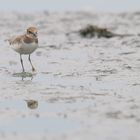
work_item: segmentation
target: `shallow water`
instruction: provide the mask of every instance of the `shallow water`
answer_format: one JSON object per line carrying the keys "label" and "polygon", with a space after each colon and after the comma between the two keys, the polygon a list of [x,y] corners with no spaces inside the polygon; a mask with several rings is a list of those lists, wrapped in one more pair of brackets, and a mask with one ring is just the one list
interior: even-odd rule
{"label": "shallow water", "polygon": [[[70,119],[66,119],[67,116],[64,114],[65,115],[61,115],[61,111],[65,110],[65,104],[56,104],[41,102],[39,102],[39,106],[37,105],[38,106],[34,105],[37,103],[38,105],[38,101],[32,100],[28,100],[28,101],[2,101],[0,104],[0,106],[1,110],[5,110],[5,113],[10,112],[12,113],[13,112],[14,117],[9,116],[6,121],[2,120],[0,124],[1,124],[0,128],[0,132],[7,133],[22,133],[26,134],[35,133],[41,135],[39,134],[48,133],[63,133],[73,129],[80,126],[80,123]],[[50,116],[51,113],[57,113],[56,117],[52,115]],[[18,115],[19,113],[21,116],[20,118]],[[29,104],[31,105],[27,105],[27,102]],[[33,108],[32,106],[37,106]],[[43,113],[46,112],[46,114]]]}
{"label": "shallow water", "polygon": [[[1,37],[0,42],[0,88],[0,139],[6,140],[17,139],[35,139],[40,140],[45,139],[56,140],[84,140],[86,139],[91,140],[95,139],[102,140],[132,140],[139,140],[140,122],[140,100],[139,96],[140,86],[140,64],[139,47],[140,39],[138,35],[140,27],[139,21],[140,17],[140,13],[104,14],[80,12],[52,13],[45,11],[43,12],[24,14],[16,12],[6,13],[1,13],[0,20]],[[33,24],[39,28],[39,40],[40,46],[31,57],[37,72],[32,73],[30,65],[26,56],[23,57],[26,71],[25,76],[20,72],[22,71],[18,54],[12,50],[4,40],[13,35],[23,33],[27,26]],[[76,31],[86,26],[88,24],[98,25],[100,27],[106,27],[112,32],[125,34],[134,34],[134,36],[121,38],[117,37],[109,39],[101,38],[85,39],[76,34],[70,32]]]}

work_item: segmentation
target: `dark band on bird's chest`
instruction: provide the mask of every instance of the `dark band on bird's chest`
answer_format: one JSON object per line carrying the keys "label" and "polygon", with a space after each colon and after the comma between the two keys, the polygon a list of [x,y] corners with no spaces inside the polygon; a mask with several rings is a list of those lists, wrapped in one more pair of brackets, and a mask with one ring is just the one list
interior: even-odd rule
{"label": "dark band on bird's chest", "polygon": [[32,38],[25,36],[23,40],[24,42],[29,44],[30,43],[38,43],[38,39],[36,38]]}

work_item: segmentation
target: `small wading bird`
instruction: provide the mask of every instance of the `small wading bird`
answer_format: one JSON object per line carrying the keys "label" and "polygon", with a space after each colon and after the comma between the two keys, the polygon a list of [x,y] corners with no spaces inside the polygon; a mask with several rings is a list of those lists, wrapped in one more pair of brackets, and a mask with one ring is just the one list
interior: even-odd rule
{"label": "small wading bird", "polygon": [[35,69],[32,63],[31,58],[31,53],[32,53],[37,49],[38,45],[37,30],[37,28],[35,27],[30,27],[26,29],[28,30],[27,31],[26,34],[17,36],[10,39],[8,39],[10,46],[11,44],[12,49],[13,49],[20,54],[20,59],[22,67],[22,71],[25,72],[24,66],[23,64],[22,55],[29,55],[28,58],[29,61],[31,65],[32,69],[32,71],[35,71]]}

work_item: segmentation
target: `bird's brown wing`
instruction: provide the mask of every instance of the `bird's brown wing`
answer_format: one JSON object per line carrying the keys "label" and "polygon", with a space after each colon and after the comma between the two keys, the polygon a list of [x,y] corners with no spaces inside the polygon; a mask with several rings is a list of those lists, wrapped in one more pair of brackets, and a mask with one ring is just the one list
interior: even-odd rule
{"label": "bird's brown wing", "polygon": [[8,40],[10,45],[18,44],[22,42],[22,38],[25,36],[23,35],[15,37],[14,37]]}
{"label": "bird's brown wing", "polygon": [[37,38],[33,38],[26,35],[22,35],[20,36],[14,37],[8,40],[10,45],[19,44],[23,42],[29,44],[35,42],[37,45],[38,43],[38,39]]}

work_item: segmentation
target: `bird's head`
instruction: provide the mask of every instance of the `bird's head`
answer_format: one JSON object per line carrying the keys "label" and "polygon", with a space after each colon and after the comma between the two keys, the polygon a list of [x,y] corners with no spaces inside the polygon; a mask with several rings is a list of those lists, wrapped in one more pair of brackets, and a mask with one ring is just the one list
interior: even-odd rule
{"label": "bird's head", "polygon": [[38,33],[38,31],[36,27],[31,27],[27,28],[27,35],[35,37],[37,37]]}

